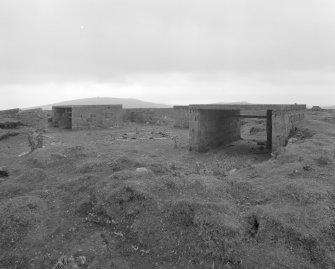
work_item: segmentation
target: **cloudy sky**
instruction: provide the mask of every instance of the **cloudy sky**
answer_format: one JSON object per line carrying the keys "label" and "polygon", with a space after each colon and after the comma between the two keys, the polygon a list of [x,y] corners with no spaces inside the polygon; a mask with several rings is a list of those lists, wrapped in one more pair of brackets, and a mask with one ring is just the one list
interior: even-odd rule
{"label": "cloudy sky", "polygon": [[0,109],[40,105],[72,99],[91,97],[131,97],[160,103],[177,104],[246,101],[254,103],[306,103],[310,105],[335,105],[335,0],[141,0],[0,0]]}

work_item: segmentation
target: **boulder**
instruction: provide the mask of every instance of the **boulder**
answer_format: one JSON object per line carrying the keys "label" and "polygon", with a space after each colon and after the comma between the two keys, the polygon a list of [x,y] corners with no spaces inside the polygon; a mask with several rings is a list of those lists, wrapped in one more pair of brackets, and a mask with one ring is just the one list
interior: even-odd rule
{"label": "boulder", "polygon": [[4,178],[9,176],[9,172],[5,169],[6,168],[0,167],[0,178]]}

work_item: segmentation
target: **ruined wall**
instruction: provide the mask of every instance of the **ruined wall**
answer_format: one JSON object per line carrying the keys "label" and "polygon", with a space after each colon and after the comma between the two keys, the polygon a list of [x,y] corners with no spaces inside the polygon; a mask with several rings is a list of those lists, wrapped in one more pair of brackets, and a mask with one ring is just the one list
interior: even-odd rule
{"label": "ruined wall", "polygon": [[30,126],[36,129],[46,129],[48,126],[47,113],[40,108],[36,109],[22,110],[18,113],[18,118],[23,125]]}
{"label": "ruined wall", "polygon": [[203,109],[199,110],[195,109],[190,109],[190,119],[189,123],[190,135],[190,150],[201,151],[205,151],[211,148],[214,148],[222,145],[227,144],[240,139],[240,122],[239,118],[231,117],[231,116],[240,114],[240,110],[207,110]]}
{"label": "ruined wall", "polygon": [[174,113],[173,112],[174,123],[174,127],[179,128],[189,128],[189,116],[190,118],[189,106],[175,106],[173,107]]}
{"label": "ruined wall", "polygon": [[18,115],[19,109],[11,109],[7,110],[1,110],[0,113],[0,128],[3,129],[11,129],[16,128],[21,124],[19,120],[18,119]]}
{"label": "ruined wall", "polygon": [[174,114],[173,108],[135,108],[133,109],[124,109],[123,117],[123,121],[128,122],[134,122],[143,124],[147,123],[161,125],[172,125],[174,121],[173,118],[173,112]]}
{"label": "ruined wall", "polygon": [[1,110],[0,112],[0,116],[1,118],[12,119],[18,119],[18,114],[20,110],[17,108],[15,109]]}
{"label": "ruined wall", "polygon": [[92,105],[88,106],[72,106],[72,129],[85,129],[106,128],[120,125],[122,122],[122,105],[108,105],[104,106],[100,105]]}
{"label": "ruined wall", "polygon": [[0,119],[2,119],[2,121],[9,121],[13,123],[16,122],[23,125],[30,126],[37,129],[46,129],[48,125],[47,120],[47,114],[40,108],[37,109],[21,110],[17,108],[15,109],[4,110],[0,111]]}
{"label": "ruined wall", "polygon": [[304,115],[305,110],[273,110],[272,113],[272,151],[276,151],[279,147],[287,145],[288,138],[290,131],[303,125]]}

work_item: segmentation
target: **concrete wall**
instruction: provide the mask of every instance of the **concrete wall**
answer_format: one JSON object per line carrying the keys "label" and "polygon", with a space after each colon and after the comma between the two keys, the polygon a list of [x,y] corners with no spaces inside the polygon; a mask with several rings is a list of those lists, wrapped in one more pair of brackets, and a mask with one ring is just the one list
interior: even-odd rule
{"label": "concrete wall", "polygon": [[213,148],[230,143],[239,139],[240,139],[240,122],[239,118],[231,117],[231,116],[240,114],[240,110],[212,110],[200,109],[202,110],[190,109],[190,119],[189,123],[190,135],[190,150],[200,151],[205,151],[211,148]]}
{"label": "concrete wall", "polygon": [[72,129],[89,129],[102,128],[106,128],[114,126],[119,126],[122,122],[122,105],[92,105],[88,106],[72,106]]}
{"label": "concrete wall", "polygon": [[290,132],[296,128],[301,127],[304,122],[304,110],[273,110],[272,113],[272,151],[275,151],[282,146],[286,146]]}
{"label": "concrete wall", "polygon": [[[296,128],[302,127],[304,123],[304,116],[306,105],[252,105],[248,106],[244,105],[239,106],[217,105],[190,105],[190,150],[203,151],[236,141],[240,138],[240,118],[236,115],[255,116],[266,116],[267,122],[266,126],[267,134],[267,148],[272,148],[272,151],[275,151],[281,147],[286,145],[289,137],[290,132]],[[232,107],[232,109],[227,108]]]}
{"label": "concrete wall", "polygon": [[179,128],[189,128],[189,121],[190,113],[189,106],[174,106],[173,108],[174,112],[173,115],[174,123],[174,127]]}
{"label": "concrete wall", "polygon": [[173,112],[174,114],[173,108],[136,108],[132,109],[124,109],[123,117],[123,121],[128,122],[133,122],[145,124],[146,123],[162,125],[172,125],[173,121]]}
{"label": "concrete wall", "polygon": [[267,110],[239,110],[241,111],[241,115],[246,115],[261,116],[266,116]]}
{"label": "concrete wall", "polygon": [[72,108],[70,107],[53,107],[52,112],[52,126],[54,127],[67,129],[71,129],[72,127]]}
{"label": "concrete wall", "polygon": [[18,113],[18,118],[23,125],[31,126],[32,127],[36,129],[45,129],[48,127],[47,114],[47,113],[40,108],[36,109],[22,110]]}

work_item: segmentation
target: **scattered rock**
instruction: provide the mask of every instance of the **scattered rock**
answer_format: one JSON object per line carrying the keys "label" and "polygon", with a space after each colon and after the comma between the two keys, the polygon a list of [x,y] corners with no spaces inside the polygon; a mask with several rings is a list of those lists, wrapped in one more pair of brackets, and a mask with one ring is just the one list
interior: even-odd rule
{"label": "scattered rock", "polygon": [[303,170],[306,171],[311,171],[312,169],[309,165],[305,165],[304,167],[303,165]]}
{"label": "scattered rock", "polygon": [[165,133],[161,131],[157,133],[163,137],[168,137],[168,134]]}
{"label": "scattered rock", "polygon": [[141,168],[136,168],[136,172],[140,173],[145,174],[149,173],[149,170],[148,169],[144,167],[139,167]]}
{"label": "scattered rock", "polygon": [[9,172],[5,169],[6,168],[0,167],[0,178],[4,178],[9,176]]}
{"label": "scattered rock", "polygon": [[292,178],[296,177],[297,175],[301,175],[301,172],[298,170],[296,169],[288,173],[288,176]]}
{"label": "scattered rock", "polygon": [[55,265],[52,269],[77,269],[79,268],[75,261],[74,257],[72,256],[67,257],[67,256],[63,255],[65,256],[61,256]]}
{"label": "scattered rock", "polygon": [[230,175],[234,174],[237,170],[235,167],[234,169],[232,169],[228,172]]}
{"label": "scattered rock", "polygon": [[310,138],[315,135],[315,132],[310,130],[307,128],[302,129],[296,128],[292,130],[291,129],[289,136],[291,138],[296,138],[300,140],[303,139]]}
{"label": "scattered rock", "polygon": [[297,142],[298,139],[293,137],[292,137],[288,139],[288,144],[292,144],[296,142]]}
{"label": "scattered rock", "polygon": [[257,133],[265,131],[265,128],[258,127],[254,126],[255,127],[251,127],[249,133],[252,135],[257,134]]}
{"label": "scattered rock", "polygon": [[143,164],[138,163],[137,161],[133,159],[129,159],[129,158],[125,156],[122,156],[118,158],[109,163],[109,166],[114,172],[124,170],[128,170],[131,168],[142,166]]}
{"label": "scattered rock", "polygon": [[30,153],[30,151],[26,151],[28,152],[23,152],[18,155],[18,157],[22,157]]}
{"label": "scattered rock", "polygon": [[80,256],[77,258],[77,262],[78,262],[80,266],[85,266],[86,264],[87,259],[86,258],[85,256]]}

